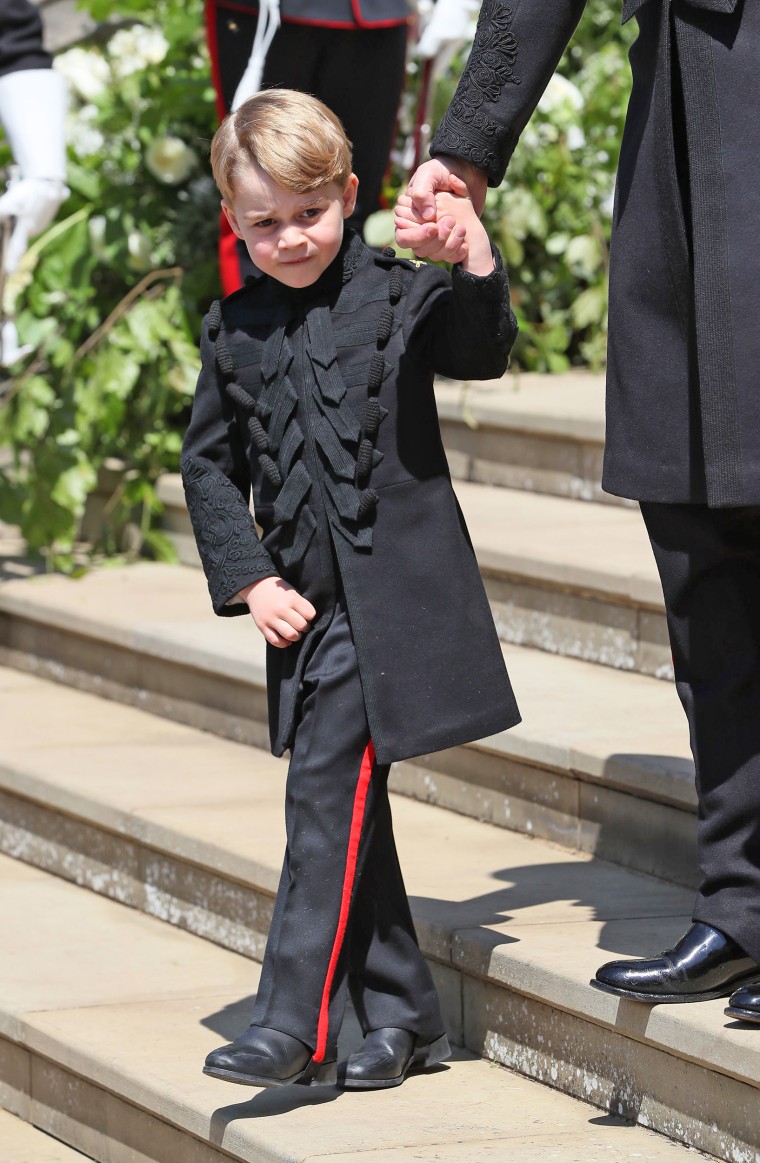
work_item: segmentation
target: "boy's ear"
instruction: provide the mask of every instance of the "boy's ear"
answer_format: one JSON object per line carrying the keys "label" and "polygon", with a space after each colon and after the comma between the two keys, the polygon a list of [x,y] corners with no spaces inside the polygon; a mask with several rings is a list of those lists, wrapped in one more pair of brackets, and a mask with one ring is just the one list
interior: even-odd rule
{"label": "boy's ear", "polygon": [[222,200],[221,205],[222,209],[233,232],[237,237],[242,239],[243,235],[238,223],[235,213],[231,206],[224,200]]}
{"label": "boy's ear", "polygon": [[358,178],[352,173],[349,178],[343,193],[343,217],[348,218],[353,212],[356,204],[358,188]]}

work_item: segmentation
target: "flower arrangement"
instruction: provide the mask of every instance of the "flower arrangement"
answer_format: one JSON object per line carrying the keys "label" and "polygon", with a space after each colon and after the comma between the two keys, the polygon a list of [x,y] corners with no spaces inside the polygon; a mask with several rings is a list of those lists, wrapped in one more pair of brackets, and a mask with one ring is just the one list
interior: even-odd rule
{"label": "flower arrangement", "polygon": [[[218,196],[202,162],[215,127],[215,109],[205,45],[201,0],[86,0],[85,5],[110,36],[60,53],[54,64],[67,78],[71,95],[69,119],[69,197],[53,226],[33,244],[6,288],[5,307],[15,318],[21,342],[33,347],[33,355],[0,390],[0,442],[13,450],[15,461],[0,480],[0,518],[19,525],[31,549],[45,553],[56,567],[73,568],[82,557],[80,542],[85,536],[96,552],[170,556],[173,549],[153,521],[159,508],[154,485],[161,472],[175,469],[198,369],[197,339],[201,317],[218,289],[216,250]],[[88,500],[96,490],[105,491],[95,508]]]}

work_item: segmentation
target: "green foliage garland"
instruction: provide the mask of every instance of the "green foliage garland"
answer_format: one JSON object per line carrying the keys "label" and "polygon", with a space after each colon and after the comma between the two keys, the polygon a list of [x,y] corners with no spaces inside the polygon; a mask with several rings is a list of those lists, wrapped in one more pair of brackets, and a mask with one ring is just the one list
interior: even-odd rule
{"label": "green foliage garland", "polygon": [[[218,198],[204,161],[216,122],[200,0],[87,0],[93,18],[113,21],[107,42],[68,50],[56,63],[69,79],[72,97],[69,181],[71,192],[57,223],[34,243],[5,293],[22,341],[35,349],[26,366],[0,389],[0,444],[11,447],[14,462],[0,481],[0,519],[19,524],[31,549],[46,553],[57,568],[75,565],[77,542],[86,534],[98,552],[172,554],[169,542],[151,524],[158,507],[154,485],[161,472],[177,469],[182,434],[198,370],[197,338],[201,316],[218,290],[216,248]],[[101,521],[83,532],[82,523],[89,495],[97,488],[107,490],[100,500]]]}

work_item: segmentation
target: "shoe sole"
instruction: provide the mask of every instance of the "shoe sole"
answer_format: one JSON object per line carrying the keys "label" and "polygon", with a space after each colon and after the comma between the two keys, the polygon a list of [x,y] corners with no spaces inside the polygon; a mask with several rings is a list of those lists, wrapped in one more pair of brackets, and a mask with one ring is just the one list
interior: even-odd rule
{"label": "shoe sole", "polygon": [[724,1009],[724,1014],[737,1020],[750,1023],[760,1024],[760,1012],[755,1010],[751,1011],[735,1007],[729,1006]]}
{"label": "shoe sole", "polygon": [[310,1061],[303,1069],[292,1076],[284,1079],[245,1074],[218,1068],[203,1068],[203,1073],[209,1077],[242,1085],[266,1088],[277,1088],[295,1084],[321,1086],[337,1085],[337,1061],[317,1064]]}
{"label": "shoe sole", "polygon": [[720,988],[701,992],[662,994],[654,994],[641,991],[633,991],[611,986],[592,978],[589,984],[595,989],[616,996],[652,1005],[661,1003],[680,1004],[685,1004],[703,1001],[715,1000],[730,996],[737,989],[746,984],[751,984],[757,981],[758,974],[756,969],[750,974]]}
{"label": "shoe sole", "polygon": [[415,1052],[407,1065],[400,1075],[389,1079],[383,1079],[353,1080],[346,1077],[343,1081],[343,1089],[358,1089],[363,1090],[386,1089],[400,1086],[409,1074],[421,1072],[428,1068],[439,1064],[451,1056],[451,1051],[447,1036],[444,1034],[428,1046],[419,1048]]}

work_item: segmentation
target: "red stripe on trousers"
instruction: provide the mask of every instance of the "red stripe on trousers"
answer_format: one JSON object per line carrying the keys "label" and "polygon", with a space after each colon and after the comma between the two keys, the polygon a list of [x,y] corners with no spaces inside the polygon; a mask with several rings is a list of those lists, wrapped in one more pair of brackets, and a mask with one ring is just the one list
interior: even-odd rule
{"label": "red stripe on trousers", "polygon": [[370,739],[363,755],[354,800],[338,924],[327,972],[319,1013],[316,1048],[312,1060],[318,1064],[324,1060],[328,1034],[329,1006],[331,990],[346,931],[356,871],[367,796],[375,760],[374,747]]}

